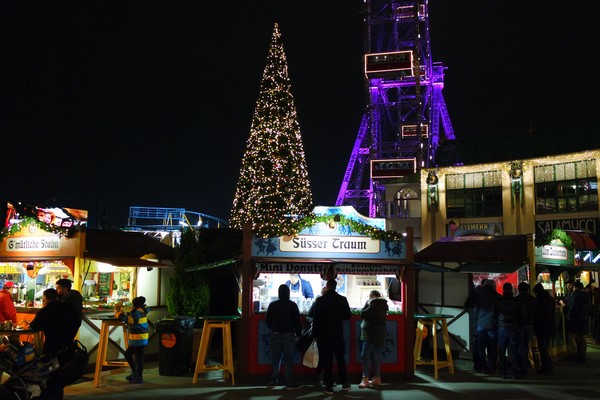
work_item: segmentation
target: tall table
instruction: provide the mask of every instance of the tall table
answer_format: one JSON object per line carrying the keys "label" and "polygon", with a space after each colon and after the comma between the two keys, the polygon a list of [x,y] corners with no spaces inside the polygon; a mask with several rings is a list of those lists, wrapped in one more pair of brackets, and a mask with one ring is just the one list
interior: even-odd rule
{"label": "tall table", "polygon": [[[223,370],[224,379],[231,377],[231,384],[234,385],[234,370],[232,346],[231,335],[231,321],[236,321],[241,318],[238,316],[208,316],[200,318],[204,320],[201,339],[194,373],[192,383],[197,383],[199,373],[216,370]],[[223,337],[223,360],[222,364],[214,365],[206,365],[206,359],[211,335],[213,329],[221,329]]]}
{"label": "tall table", "polygon": [[102,370],[103,366],[126,366],[130,365],[126,361],[106,360],[106,355],[108,348],[109,337],[112,332],[120,327],[122,329],[125,346],[127,347],[128,345],[127,324],[113,316],[97,316],[89,318],[92,320],[101,320],[101,325],[100,334],[97,353],[93,385],[94,388],[99,387]]}
{"label": "tall table", "polygon": [[[415,370],[417,365],[434,365],[434,378],[438,380],[438,371],[443,368],[447,368],[451,374],[454,374],[454,370],[452,357],[447,326],[447,318],[453,318],[453,315],[435,314],[415,314],[414,318],[417,322],[414,352],[414,366]],[[430,325],[433,344],[433,360],[426,360],[421,358],[421,351],[424,332],[426,332],[426,325]],[[438,323],[441,327],[446,355],[446,360],[438,360],[437,337],[437,329]]]}

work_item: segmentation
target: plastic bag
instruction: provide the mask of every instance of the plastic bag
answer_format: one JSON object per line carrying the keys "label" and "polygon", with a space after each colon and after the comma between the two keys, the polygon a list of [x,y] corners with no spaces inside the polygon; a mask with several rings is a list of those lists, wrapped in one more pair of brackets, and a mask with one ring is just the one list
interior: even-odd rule
{"label": "plastic bag", "polygon": [[318,366],[319,356],[317,344],[316,340],[313,340],[313,341],[304,354],[303,359],[303,365],[308,367],[311,368],[315,368]]}

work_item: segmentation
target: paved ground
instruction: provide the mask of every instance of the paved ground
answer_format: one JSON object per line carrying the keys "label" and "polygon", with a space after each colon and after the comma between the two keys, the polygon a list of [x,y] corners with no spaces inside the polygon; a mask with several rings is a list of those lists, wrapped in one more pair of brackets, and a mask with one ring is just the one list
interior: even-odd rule
{"label": "paved ground", "polygon": [[288,391],[280,387],[273,390],[267,390],[262,381],[253,386],[243,385],[231,386],[223,380],[221,372],[211,372],[200,377],[197,384],[191,384],[191,376],[173,377],[158,375],[158,364],[150,364],[144,374],[145,383],[140,385],[132,385],[126,382],[125,377],[129,372],[122,371],[105,374],[102,379],[102,386],[96,389],[92,387],[91,374],[86,375],[86,381],[65,388],[65,399],[74,400],[165,399],[244,400],[321,399],[330,397],[356,399],[396,400],[400,398],[411,400],[453,399],[478,400],[512,399],[516,400],[537,399],[579,400],[600,398],[600,345],[589,344],[588,355],[584,362],[562,360],[555,363],[555,373],[550,376],[542,376],[534,373],[519,380],[505,380],[497,376],[492,377],[470,371],[471,362],[466,360],[456,360],[455,365],[455,374],[451,375],[445,370],[441,370],[439,380],[434,380],[431,367],[419,366],[414,380],[409,382],[388,382],[378,389],[359,389],[356,381],[349,392],[337,393],[331,396],[323,394],[311,385],[306,385],[295,391]]}

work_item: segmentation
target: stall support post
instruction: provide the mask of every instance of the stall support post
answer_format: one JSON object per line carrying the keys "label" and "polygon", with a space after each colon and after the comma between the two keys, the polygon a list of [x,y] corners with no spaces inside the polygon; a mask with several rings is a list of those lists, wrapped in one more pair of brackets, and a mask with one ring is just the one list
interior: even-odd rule
{"label": "stall support post", "polygon": [[240,323],[240,329],[237,330],[236,350],[236,356],[239,367],[239,374],[243,377],[249,373],[250,367],[249,355],[247,350],[250,345],[249,338],[253,336],[247,334],[250,332],[250,321],[252,313],[252,288],[254,277],[252,262],[252,233],[251,224],[246,223],[243,227],[242,258],[241,274],[242,280],[242,313]]}
{"label": "stall support post", "polygon": [[415,372],[414,359],[414,354],[415,332],[414,327],[415,299],[415,280],[413,264],[414,258],[413,227],[406,227],[407,238],[406,245],[407,246],[406,259],[408,266],[404,269],[402,282],[403,284],[403,312],[406,317],[406,323],[405,362],[407,375],[413,377]]}

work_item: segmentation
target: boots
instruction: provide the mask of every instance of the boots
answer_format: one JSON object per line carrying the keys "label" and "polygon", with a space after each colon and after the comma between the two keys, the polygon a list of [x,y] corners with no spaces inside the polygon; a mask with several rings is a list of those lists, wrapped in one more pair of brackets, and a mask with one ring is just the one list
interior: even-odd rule
{"label": "boots", "polygon": [[360,388],[368,388],[369,386],[369,381],[368,377],[365,377],[363,376],[359,385],[357,386]]}
{"label": "boots", "polygon": [[369,381],[369,385],[374,386],[380,386],[382,384],[381,379],[380,377],[373,377],[373,380]]}

